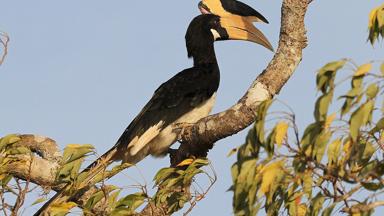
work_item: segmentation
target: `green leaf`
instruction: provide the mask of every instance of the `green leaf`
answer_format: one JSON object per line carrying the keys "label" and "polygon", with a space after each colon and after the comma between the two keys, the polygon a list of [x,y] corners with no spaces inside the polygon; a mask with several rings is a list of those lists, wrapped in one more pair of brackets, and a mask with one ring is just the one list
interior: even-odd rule
{"label": "green leaf", "polygon": [[366,140],[365,145],[364,152],[363,152],[361,160],[362,163],[366,163],[371,159],[372,155],[376,152],[376,148],[371,142],[367,141]]}
{"label": "green leaf", "polygon": [[375,172],[376,168],[380,165],[379,164],[377,160],[374,160],[365,165],[361,171],[360,170],[359,176],[364,177],[370,174]]}
{"label": "green leaf", "polygon": [[143,204],[146,198],[146,195],[143,193],[134,193],[136,194],[131,194],[119,200],[116,205],[116,209],[121,208],[126,208],[132,212]]}
{"label": "green leaf", "polygon": [[341,110],[341,116],[343,116],[349,112],[352,107],[353,101],[353,99],[347,98],[344,103]]}
{"label": "green leaf", "polygon": [[81,160],[77,160],[63,165],[57,173],[56,181],[59,183],[68,182],[75,180],[78,175],[82,162]]}
{"label": "green leaf", "polygon": [[327,155],[328,156],[329,164],[333,164],[337,163],[337,160],[340,154],[342,141],[340,138],[335,140],[329,145]]}
{"label": "green leaf", "polygon": [[85,205],[84,206],[85,208],[89,210],[93,208],[98,202],[106,196],[105,192],[100,190],[100,191],[97,192],[93,194],[92,195],[87,201]]}
{"label": "green leaf", "polygon": [[111,194],[108,198],[108,207],[111,209],[115,208],[116,202],[117,204],[117,199],[121,191],[122,190],[118,190],[112,193]]}
{"label": "green leaf", "polygon": [[333,90],[332,90],[327,93],[321,96],[317,101],[315,106],[315,110],[314,115],[317,122],[324,121],[326,120],[329,106],[332,100],[333,96]]}
{"label": "green leaf", "polygon": [[183,185],[187,185],[190,184],[194,177],[198,174],[203,173],[203,171],[199,169],[194,169],[196,170],[193,170],[189,172],[188,171],[184,177],[183,181]]}
{"label": "green leaf", "polygon": [[377,20],[378,26],[379,28],[383,28],[384,26],[384,5],[383,5],[379,7],[377,11]]}
{"label": "green leaf", "polygon": [[49,215],[56,216],[63,216],[67,214],[70,210],[71,209],[78,205],[77,204],[73,202],[65,202],[67,203],[63,203],[55,204],[57,203],[52,204],[52,205],[49,210]]}
{"label": "green leaf", "polygon": [[370,70],[371,72],[372,66],[372,64],[370,63],[366,63],[368,64],[364,64],[358,67],[354,75],[352,76],[356,77],[365,76]]}
{"label": "green leaf", "polygon": [[326,147],[332,134],[333,133],[327,132],[323,133],[321,133],[316,139],[315,143],[313,147],[313,150],[316,161],[320,163],[322,159],[325,152]]}
{"label": "green leaf", "polygon": [[256,164],[257,160],[255,159],[251,159],[242,163],[241,166],[240,172],[237,179],[237,183],[242,183],[240,182],[248,183],[253,180],[254,173],[256,168]]}
{"label": "green leaf", "polygon": [[231,170],[232,181],[235,183],[236,183],[238,178],[239,172],[239,167],[238,163],[236,163],[232,165]]}
{"label": "green leaf", "polygon": [[324,93],[325,93],[329,90],[327,89],[333,89],[334,87],[334,81],[336,74],[336,72],[342,68],[345,65],[346,61],[344,60],[340,60],[342,61],[337,61],[331,62],[325,65],[319,70],[317,75],[316,82],[318,90],[320,90]]}
{"label": "green leaf", "polygon": [[336,203],[335,203],[331,205],[325,209],[324,210],[322,213],[322,216],[331,216],[332,214],[332,212],[336,205]]}
{"label": "green leaf", "polygon": [[283,170],[284,162],[285,161],[279,160],[281,161],[276,161],[269,164],[264,167],[261,172],[262,174],[262,182],[260,188],[260,192],[264,194],[268,193],[273,195],[275,191],[274,192],[275,186],[279,183],[280,177],[280,176],[284,174]]}
{"label": "green leaf", "polygon": [[256,136],[259,142],[260,143],[264,143],[264,138],[265,134],[264,133],[264,129],[265,119],[267,115],[267,112],[273,101],[272,100],[268,100],[263,102],[258,106],[257,111],[257,113],[255,121]]}
{"label": "green leaf", "polygon": [[339,97],[340,98],[352,98],[352,99],[358,96],[362,93],[363,89],[362,87],[357,87],[355,88],[351,88],[353,89],[349,90],[347,94]]}
{"label": "green leaf", "polygon": [[9,135],[8,135],[0,139],[0,150],[1,150],[8,145],[14,144],[15,143],[21,140],[21,138],[16,134],[11,134]]}
{"label": "green leaf", "polygon": [[384,129],[384,117],[382,118],[378,121],[376,125],[370,132],[372,134],[376,133]]}
{"label": "green leaf", "polygon": [[304,134],[301,140],[301,144],[304,151],[305,150],[313,144],[318,135],[321,133],[322,129],[322,124],[318,123],[320,122],[316,122],[311,124],[305,129]]}
{"label": "green leaf", "polygon": [[267,152],[269,157],[272,157],[274,153],[274,143],[276,135],[276,132],[275,127],[270,134],[268,136],[266,141],[265,142],[265,147],[264,145],[266,152]]}
{"label": "green leaf", "polygon": [[378,190],[382,189],[384,185],[379,182],[380,183],[365,182],[361,182],[361,185],[366,189],[370,191],[372,191],[376,192]]}
{"label": "green leaf", "polygon": [[83,145],[75,144],[70,144],[69,146],[68,144],[64,150],[63,157],[63,164],[66,164],[82,158],[86,156],[89,153],[94,151],[94,147],[92,145],[88,144]]}
{"label": "green leaf", "polygon": [[198,167],[205,166],[209,164],[209,160],[206,158],[198,158],[196,159],[195,159],[191,165],[191,166]]}
{"label": "green leaf", "polygon": [[313,183],[312,172],[307,172],[303,175],[302,180],[303,178],[303,189],[304,193],[306,193],[310,199],[312,196],[312,185]]}
{"label": "green leaf", "polygon": [[164,180],[170,176],[175,173],[176,169],[177,168],[163,168],[159,170],[155,176],[153,180],[154,180],[156,185],[157,185]]}
{"label": "green leaf", "polygon": [[238,152],[238,148],[234,148],[232,149],[228,152],[227,157],[230,157]]}
{"label": "green leaf", "polygon": [[311,201],[310,210],[310,216],[317,216],[321,210],[322,209],[325,198],[321,193],[320,191]]}
{"label": "green leaf", "polygon": [[357,109],[354,113],[352,113],[350,121],[350,131],[351,137],[353,141],[356,141],[358,137],[360,129],[362,126],[367,124],[369,120],[373,110],[374,106],[374,101],[370,100]]}
{"label": "green leaf", "polygon": [[361,88],[363,83],[364,78],[365,76],[363,75],[361,76],[353,77],[351,83],[352,88]]}
{"label": "green leaf", "polygon": [[382,63],[380,69],[382,75],[384,76],[384,63]]}
{"label": "green leaf", "polygon": [[42,197],[40,198],[39,198],[32,203],[31,206],[33,206],[37,204],[41,203],[47,200],[47,198]]}
{"label": "green leaf", "polygon": [[0,181],[1,183],[1,185],[3,188],[7,186],[9,182],[13,179],[13,176],[11,175],[7,175]]}
{"label": "green leaf", "polygon": [[380,33],[383,38],[384,32],[383,34],[384,28],[383,29],[384,17],[384,6],[374,8],[370,13],[369,18],[369,36],[368,38],[372,45],[373,45],[376,40],[379,39]]}
{"label": "green leaf", "polygon": [[278,123],[275,128],[276,132],[275,142],[279,148],[280,147],[281,147],[287,135],[288,127],[289,127],[288,123],[282,121]]}
{"label": "green leaf", "polygon": [[378,93],[379,91],[379,86],[378,88],[377,84],[373,83],[370,85],[369,85],[366,91],[366,94],[369,99],[374,99]]}

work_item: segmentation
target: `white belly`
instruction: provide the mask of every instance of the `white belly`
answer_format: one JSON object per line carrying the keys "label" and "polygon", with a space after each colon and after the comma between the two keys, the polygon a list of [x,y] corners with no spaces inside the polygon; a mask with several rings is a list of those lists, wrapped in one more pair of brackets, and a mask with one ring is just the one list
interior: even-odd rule
{"label": "white belly", "polygon": [[[155,155],[160,155],[164,154],[171,145],[177,140],[178,134],[173,131],[174,124],[170,124],[157,135],[149,144],[150,148],[150,154]],[[177,123],[194,123],[203,118],[207,116],[211,111],[215,102],[216,96],[215,92],[210,99],[203,104],[182,116],[174,122]]]}

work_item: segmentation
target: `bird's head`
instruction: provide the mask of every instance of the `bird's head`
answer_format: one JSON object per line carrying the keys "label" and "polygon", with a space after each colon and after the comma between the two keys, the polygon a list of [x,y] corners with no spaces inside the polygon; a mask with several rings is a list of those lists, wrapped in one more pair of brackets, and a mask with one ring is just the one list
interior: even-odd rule
{"label": "bird's head", "polygon": [[245,22],[232,18],[219,17],[219,16],[211,14],[203,14],[194,18],[191,22],[189,26],[185,37],[188,51],[188,55],[189,57],[193,56],[194,51],[197,50],[201,51],[208,46],[212,45],[214,41],[229,40],[241,40],[250,41],[261,45],[273,51],[272,46],[264,34],[250,23]]}

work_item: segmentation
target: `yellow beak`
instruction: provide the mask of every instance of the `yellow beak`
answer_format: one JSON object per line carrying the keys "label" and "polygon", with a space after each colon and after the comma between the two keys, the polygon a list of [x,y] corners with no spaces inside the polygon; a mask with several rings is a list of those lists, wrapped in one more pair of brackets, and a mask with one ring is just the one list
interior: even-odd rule
{"label": "yellow beak", "polygon": [[234,17],[233,16],[229,18],[223,17],[220,18],[220,23],[222,27],[226,30],[229,38],[227,39],[238,40],[244,40],[253,42],[261,45],[265,47],[273,52],[273,48],[271,44],[263,33],[258,29],[250,22],[247,19]]}

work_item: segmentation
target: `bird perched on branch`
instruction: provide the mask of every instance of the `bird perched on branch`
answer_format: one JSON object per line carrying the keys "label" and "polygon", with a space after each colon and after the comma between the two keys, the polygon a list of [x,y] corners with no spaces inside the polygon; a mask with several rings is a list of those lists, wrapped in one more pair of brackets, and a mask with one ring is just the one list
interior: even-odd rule
{"label": "bird perched on branch", "polygon": [[[193,58],[193,67],[183,70],[157,88],[149,102],[144,107],[123,133],[114,146],[82,172],[81,183],[85,185],[90,184],[93,178],[104,170],[109,165],[115,161],[134,164],[138,162],[148,155],[152,155],[156,156],[165,154],[170,146],[178,139],[178,132],[172,129],[176,123],[193,123],[209,114],[214,104],[220,78],[219,67],[216,58],[214,48],[214,41],[223,40],[245,40],[254,42],[270,48],[269,43],[265,36],[260,32],[236,22],[232,19],[220,17],[212,14],[200,15],[193,19],[188,28],[185,37],[188,56]],[[43,215],[48,214],[50,204],[66,202],[79,192],[70,192],[71,185],[67,185],[43,206],[35,215]]]}

